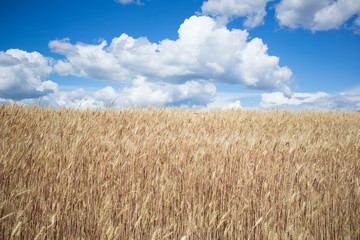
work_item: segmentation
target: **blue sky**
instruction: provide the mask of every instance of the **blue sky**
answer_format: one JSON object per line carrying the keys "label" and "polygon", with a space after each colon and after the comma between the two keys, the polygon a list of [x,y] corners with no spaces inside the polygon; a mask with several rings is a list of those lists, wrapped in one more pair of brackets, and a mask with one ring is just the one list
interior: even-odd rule
{"label": "blue sky", "polygon": [[319,109],[341,109],[351,111],[360,110],[360,0],[321,0],[317,1],[279,0],[210,0],[206,1],[196,0],[171,1],[161,0],[112,0],[70,1],[66,0],[40,1],[13,0],[0,2],[0,84],[0,102],[18,102],[30,104],[41,98],[42,105],[50,105],[56,107],[89,107],[100,108],[109,105],[115,107],[147,105],[160,106],[176,106],[192,108],[223,108],[234,107],[257,108],[282,108],[300,110],[308,108]]}

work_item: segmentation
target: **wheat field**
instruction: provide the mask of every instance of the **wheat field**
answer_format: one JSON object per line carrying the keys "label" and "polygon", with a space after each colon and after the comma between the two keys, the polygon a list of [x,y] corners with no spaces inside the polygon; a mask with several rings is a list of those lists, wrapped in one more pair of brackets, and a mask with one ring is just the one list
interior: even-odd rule
{"label": "wheat field", "polygon": [[339,111],[321,112],[311,111],[295,112],[280,110],[263,111],[253,110],[188,110],[173,108],[142,108],[91,110],[58,109],[2,104],[0,110],[0,239],[233,239],[360,239],[360,114]]}

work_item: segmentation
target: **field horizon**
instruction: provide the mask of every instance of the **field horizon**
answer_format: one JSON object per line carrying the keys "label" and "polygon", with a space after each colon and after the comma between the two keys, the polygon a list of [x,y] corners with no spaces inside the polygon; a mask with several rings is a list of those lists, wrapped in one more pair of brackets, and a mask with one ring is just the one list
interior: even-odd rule
{"label": "field horizon", "polygon": [[360,114],[356,112],[331,111],[325,112],[316,111],[256,110],[233,109],[229,110],[191,110],[175,108],[141,108],[91,110],[42,108],[37,106],[22,106],[14,104],[1,104],[0,109],[0,239],[200,239],[360,239]]}

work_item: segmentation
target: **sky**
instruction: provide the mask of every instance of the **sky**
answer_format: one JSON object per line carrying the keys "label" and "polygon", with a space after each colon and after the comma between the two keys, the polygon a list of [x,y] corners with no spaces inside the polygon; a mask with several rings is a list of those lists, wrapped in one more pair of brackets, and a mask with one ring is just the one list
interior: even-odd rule
{"label": "sky", "polygon": [[78,108],[101,108],[110,107],[119,108],[137,106],[157,106],[193,108],[199,109],[238,108],[303,110],[307,109],[360,111],[360,0],[354,0],[174,0],[51,0],[2,0],[0,6],[0,103],[11,102],[26,104],[37,104],[39,99],[42,106]]}

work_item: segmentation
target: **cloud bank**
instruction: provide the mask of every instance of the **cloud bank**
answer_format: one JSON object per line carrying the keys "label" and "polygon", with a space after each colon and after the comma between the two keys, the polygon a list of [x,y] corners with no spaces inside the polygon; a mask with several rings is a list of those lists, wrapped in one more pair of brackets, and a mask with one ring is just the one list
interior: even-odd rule
{"label": "cloud bank", "polygon": [[133,80],[132,86],[117,90],[109,86],[94,92],[85,91],[84,89],[80,89],[70,92],[60,92],[49,97],[50,104],[59,107],[66,106],[64,107],[98,108],[102,108],[109,106],[116,108],[119,108],[131,106],[178,106],[191,108],[198,107],[204,107],[212,101],[216,94],[216,88],[213,84],[205,82],[189,81],[183,84],[156,83],[146,81],[145,77],[139,77]]}
{"label": "cloud bank", "polygon": [[[235,29],[229,30],[224,26],[217,24],[215,20],[206,16],[194,16],[185,20],[178,30],[179,38],[175,41],[166,39],[158,43],[152,43],[146,38],[134,38],[125,34],[113,39],[109,45],[105,40],[99,44],[71,43],[69,39],[49,41],[49,48],[54,52],[64,56],[64,58],[56,61],[37,52],[28,52],[16,49],[11,49],[5,52],[0,52],[0,96],[2,103],[7,99],[25,102],[30,102],[24,99],[43,97],[43,101],[55,106],[74,106],[83,101],[83,106],[104,107],[110,100],[118,106],[143,105],[205,107],[216,99],[216,83],[242,85],[254,90],[280,90],[286,95],[292,95],[288,85],[292,76],[291,70],[287,67],[279,66],[279,58],[267,54],[268,47],[259,38],[249,39],[248,31]],[[46,78],[52,73],[57,73],[62,76],[74,76],[103,81],[124,83],[130,86],[120,90],[115,90],[110,87],[94,92],[87,92],[83,90],[77,90],[73,93],[63,92],[58,91],[58,85]]]}
{"label": "cloud bank", "polygon": [[291,98],[285,97],[283,93],[279,92],[269,93],[263,93],[261,96],[262,98],[260,106],[265,109],[282,108],[290,110],[335,110],[356,111],[360,111],[360,88],[357,88],[351,91],[348,91],[335,94],[330,94],[322,92],[312,93],[294,93]]}
{"label": "cloud bank", "polygon": [[[147,105],[162,106],[177,106],[211,108],[240,108],[242,103],[229,93],[216,93],[216,84],[225,84],[242,85],[249,89],[278,92],[262,94],[261,107],[266,108],[288,107],[298,109],[310,107],[358,110],[360,100],[358,92],[347,92],[339,94],[315,93],[292,93],[289,87],[293,72],[286,66],[280,66],[278,56],[269,56],[267,47],[260,38],[249,39],[248,30],[228,29],[225,24],[237,17],[245,17],[244,26],[250,28],[263,24],[267,6],[273,4],[279,24],[291,28],[304,28],[313,31],[327,30],[341,28],[352,19],[352,26],[355,31],[360,28],[360,2],[353,0],[324,0],[314,1],[282,0],[275,3],[271,0],[208,0],[203,3],[202,8],[203,16],[193,16],[185,20],[178,30],[178,40],[165,39],[157,43],[150,42],[146,37],[135,38],[123,33],[108,44],[105,40],[98,44],[73,43],[68,39],[49,41],[49,47],[53,52],[63,55],[62,59],[56,61],[37,52],[28,52],[17,49],[11,49],[4,52],[0,50],[0,102],[13,101],[28,103],[41,96],[43,103],[54,106],[103,108],[108,105],[115,107]],[[63,76],[74,76],[103,81],[123,83],[128,86],[118,90],[108,87],[95,91],[87,91],[80,89],[71,92],[59,91],[57,84],[47,79],[53,72]],[[115,0],[121,4],[140,3],[134,0]]]}
{"label": "cloud bank", "polygon": [[49,46],[52,51],[64,55],[66,59],[58,61],[53,69],[61,75],[72,75],[101,80],[125,83],[129,83],[134,76],[144,76],[149,82],[162,82],[174,84],[180,84],[190,81],[206,81],[214,83],[223,83],[244,85],[249,88],[265,90],[278,89],[290,96],[291,92],[288,86],[292,76],[291,69],[279,66],[279,57],[267,55],[268,48],[258,37],[248,41],[248,31],[235,29],[231,30],[217,24],[212,18],[204,16],[194,16],[185,20],[178,30],[179,39],[175,41],[166,39],[157,44],[149,42],[147,38],[139,38],[135,39],[125,34],[113,39],[109,46],[106,41],[96,45],[90,45],[81,43],[71,44],[69,39],[50,41]]}

